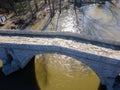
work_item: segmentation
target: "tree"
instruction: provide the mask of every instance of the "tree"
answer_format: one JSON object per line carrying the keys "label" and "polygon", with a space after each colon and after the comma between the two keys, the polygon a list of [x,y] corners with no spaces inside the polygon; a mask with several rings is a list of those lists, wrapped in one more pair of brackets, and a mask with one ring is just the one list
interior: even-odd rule
{"label": "tree", "polygon": [[59,2],[59,13],[61,13],[61,0]]}
{"label": "tree", "polygon": [[52,18],[53,17],[52,14],[51,2],[52,1],[48,0],[48,2],[50,10],[50,17]]}
{"label": "tree", "polygon": [[52,10],[52,18],[54,16],[55,12],[55,7],[54,3],[55,5],[55,0],[51,0]]}
{"label": "tree", "polygon": [[76,6],[77,0],[74,0],[74,9],[76,9]]}
{"label": "tree", "polygon": [[28,6],[31,14],[32,19],[34,15],[32,9],[30,2],[30,0],[26,0]]}
{"label": "tree", "polygon": [[38,7],[37,0],[34,0],[35,8],[36,6],[36,11],[38,11]]}
{"label": "tree", "polygon": [[47,4],[47,0],[44,0],[45,4]]}
{"label": "tree", "polygon": [[8,14],[10,12],[8,11],[13,11],[17,14],[15,6],[15,4],[14,0],[1,0],[0,3],[0,7],[2,7],[2,8],[7,10]]}

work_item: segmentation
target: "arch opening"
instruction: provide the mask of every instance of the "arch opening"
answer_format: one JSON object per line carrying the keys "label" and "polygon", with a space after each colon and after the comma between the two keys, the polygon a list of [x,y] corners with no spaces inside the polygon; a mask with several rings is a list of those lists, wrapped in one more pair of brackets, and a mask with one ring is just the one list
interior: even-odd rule
{"label": "arch opening", "polygon": [[53,54],[45,53],[44,54],[40,54],[35,56],[35,60],[34,62],[35,68],[35,72],[36,78],[38,85],[41,89],[42,90],[47,90],[45,89],[54,90],[82,90],[80,89],[89,90],[106,90],[100,87],[100,80],[96,73],[90,68],[81,62],[80,61],[68,56],[60,54],[52,53]]}

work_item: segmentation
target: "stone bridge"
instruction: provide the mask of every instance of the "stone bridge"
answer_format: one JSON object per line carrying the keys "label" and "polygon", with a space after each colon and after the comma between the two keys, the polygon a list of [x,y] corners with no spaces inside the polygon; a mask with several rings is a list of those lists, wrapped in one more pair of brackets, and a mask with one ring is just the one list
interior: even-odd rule
{"label": "stone bridge", "polygon": [[1,30],[0,33],[0,59],[2,60],[3,64],[3,65],[2,69],[5,75],[8,75],[19,69],[24,68],[29,61],[30,61],[32,57],[38,54],[53,53],[55,53],[69,56],[70,57],[74,58],[82,62],[88,66],[93,70],[94,70],[99,77],[101,81],[102,84],[106,85],[108,90],[113,90],[113,84],[116,77],[120,72],[120,44],[119,42],[104,40],[100,41],[102,40],[93,37],[89,37],[82,35],[73,33],[63,32],[45,32],[25,31],[20,31],[18,30],[14,31]]}

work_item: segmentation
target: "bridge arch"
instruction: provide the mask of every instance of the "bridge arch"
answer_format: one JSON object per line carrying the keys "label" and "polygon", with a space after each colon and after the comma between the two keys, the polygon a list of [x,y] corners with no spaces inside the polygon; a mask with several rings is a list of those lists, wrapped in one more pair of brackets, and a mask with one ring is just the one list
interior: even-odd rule
{"label": "bridge arch", "polygon": [[[98,77],[99,77],[99,73],[98,75],[94,70],[95,69],[93,69],[87,64],[82,61],[86,59],[82,57],[71,56],[65,53],[64,54],[57,52],[51,52],[53,53],[46,52],[42,52],[44,53],[39,53],[29,57],[28,62],[34,57],[38,55],[42,55],[51,54],[51,55],[55,54],[59,55],[63,55],[67,57],[71,57],[70,58],[82,63],[83,64],[90,68],[93,72],[95,72]],[[79,59],[78,60],[78,58],[79,58]],[[26,64],[27,64],[27,63],[26,62]]]}
{"label": "bridge arch", "polygon": [[[102,77],[102,73],[101,72],[103,71],[101,67],[101,70],[99,67],[95,67],[98,66],[97,62],[98,62],[97,60],[98,58],[101,59],[99,58],[103,59],[103,57],[101,57],[94,55],[79,51],[63,47],[57,46],[42,45],[36,46],[38,45],[34,46],[33,45],[33,50],[29,50],[26,48],[25,47],[23,51],[23,48],[21,52],[21,50],[14,50],[15,53],[19,53],[20,54],[17,56],[21,56],[19,58],[22,58],[20,59],[19,59],[19,63],[21,68],[24,68],[26,65],[31,59],[33,57],[39,54],[44,54],[48,53],[52,54],[57,53],[55,54],[65,55],[73,58],[83,63],[92,69],[98,76],[99,77],[102,84],[105,84],[104,77]],[[94,63],[93,60],[90,59],[94,59]],[[29,48],[31,47],[30,45]]]}
{"label": "bridge arch", "polygon": [[[23,45],[19,44],[20,45],[12,44],[2,44],[2,46],[7,47],[8,47],[7,49],[1,48],[0,49],[3,50],[2,55],[6,54],[4,52],[7,51],[11,56],[13,60],[11,60],[13,61],[9,63],[11,64],[5,64],[5,67],[3,64],[3,71],[6,75],[9,74],[14,71],[18,70],[20,68],[24,68],[28,62],[29,62],[32,57],[39,54],[51,53],[55,53],[68,56],[73,58],[79,61],[80,61],[85,64],[89,67],[97,74],[100,79],[100,80],[103,85],[107,85],[108,89],[109,90],[113,90],[112,87],[112,86],[114,82],[115,77],[117,76],[120,70],[118,69],[120,68],[116,68],[115,63],[116,65],[118,60],[102,56],[100,56],[93,54],[88,53],[77,50],[64,47],[51,45],[35,45],[21,44]],[[3,60],[7,59],[6,55],[4,56]],[[0,55],[0,57],[3,57],[3,56]],[[13,71],[8,71],[11,70],[12,70],[13,68]],[[111,63],[112,62],[114,63]]]}
{"label": "bridge arch", "polygon": [[[36,53],[28,57],[29,58],[25,61],[28,61],[23,64],[22,62],[21,67],[24,68],[28,62],[30,62],[31,59],[37,55],[42,55],[49,54],[53,55],[51,54],[64,55],[78,61],[82,63],[88,67],[95,72],[97,76],[99,77],[99,75],[94,71],[93,67],[92,69],[90,65],[85,63],[85,62],[82,61],[86,59],[86,58],[79,56],[76,55],[78,54],[74,55],[76,54],[71,55],[73,54],[69,52],[69,48],[68,51],[63,51],[52,50],[54,51],[50,50],[52,51],[46,50],[45,50],[39,53]],[[58,46],[59,49],[60,47],[61,49],[60,50],[62,50],[62,46],[61,48],[60,46],[59,48]],[[49,47],[49,46],[48,45],[48,47]],[[67,49],[67,48],[66,47],[66,49]],[[70,51],[71,51],[71,50],[70,49]]]}

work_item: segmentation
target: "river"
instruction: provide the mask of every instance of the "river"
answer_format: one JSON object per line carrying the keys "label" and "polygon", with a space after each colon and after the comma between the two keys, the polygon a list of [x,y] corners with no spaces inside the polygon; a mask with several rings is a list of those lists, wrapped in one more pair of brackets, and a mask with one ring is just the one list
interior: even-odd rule
{"label": "river", "polygon": [[36,79],[37,77],[38,84],[41,88],[41,90],[98,90],[99,85],[100,83],[99,79],[95,73],[88,67],[80,62],[70,57],[64,56],[66,55],[50,54],[44,54],[46,55],[42,55],[36,56],[35,65]]}

